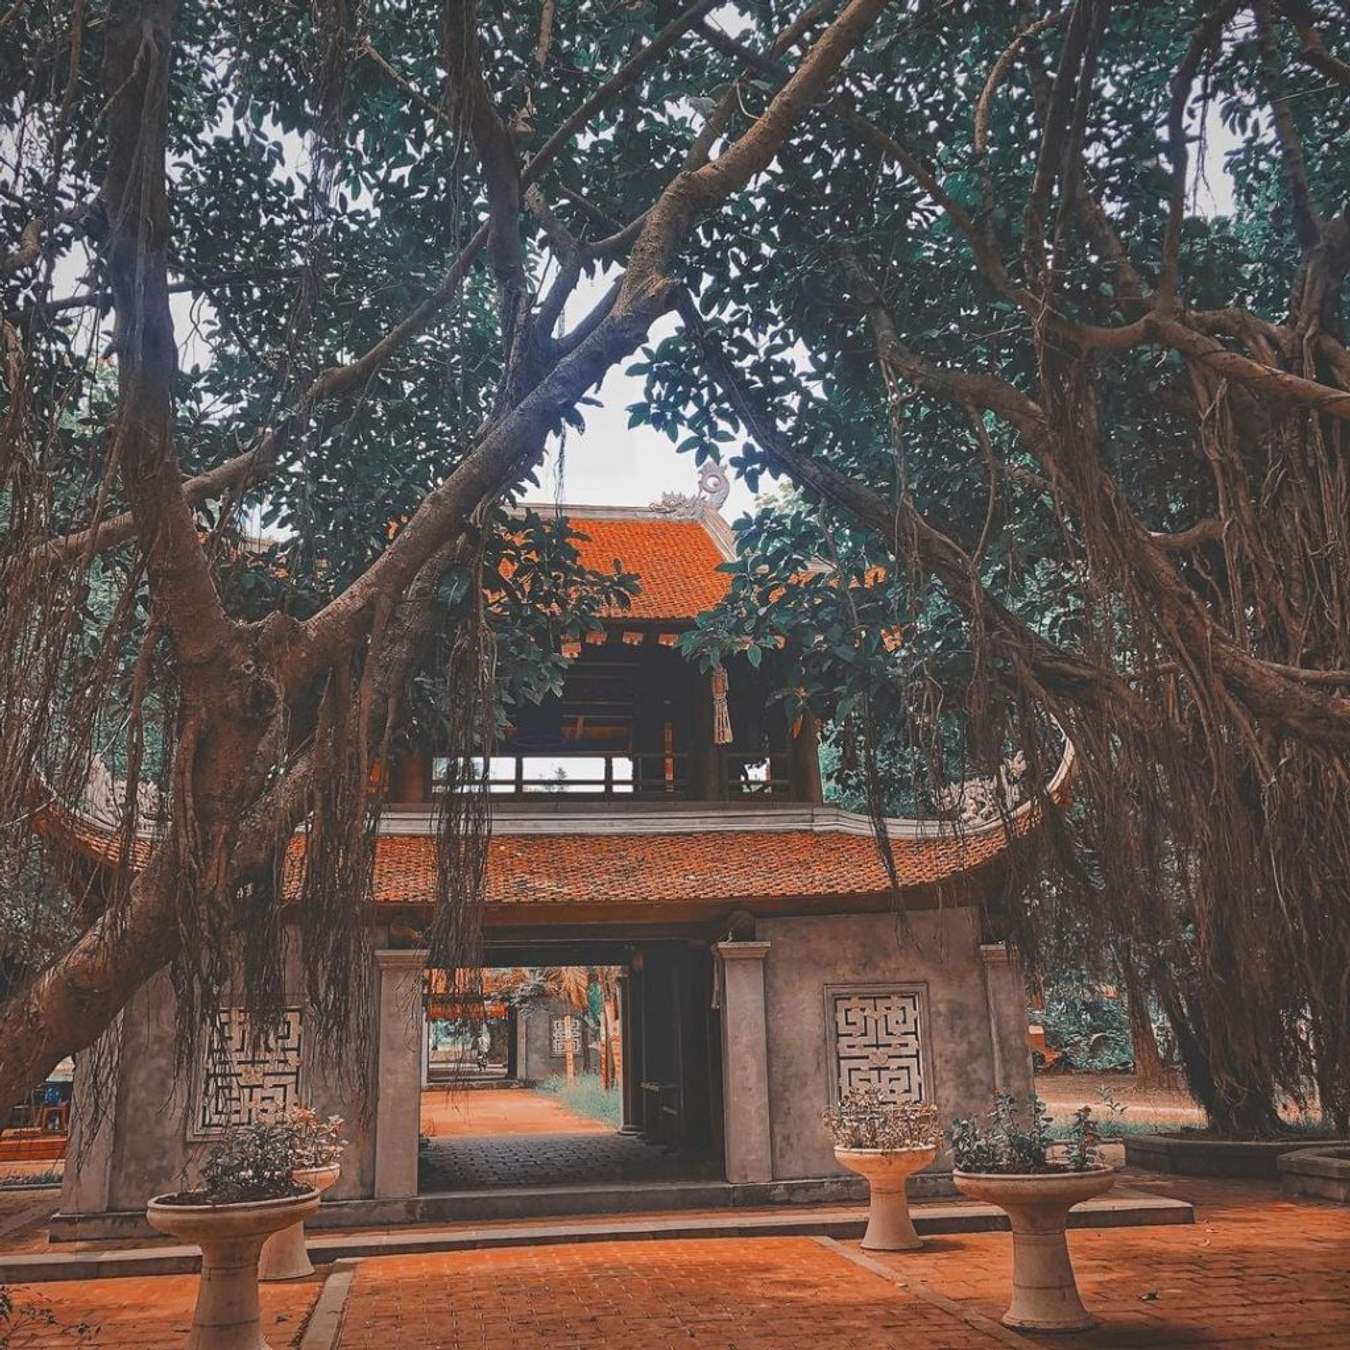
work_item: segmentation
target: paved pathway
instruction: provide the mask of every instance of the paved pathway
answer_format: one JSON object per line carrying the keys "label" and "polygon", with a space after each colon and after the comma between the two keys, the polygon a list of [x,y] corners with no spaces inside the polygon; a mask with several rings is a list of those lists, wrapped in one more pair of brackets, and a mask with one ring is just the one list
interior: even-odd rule
{"label": "paved pathway", "polygon": [[428,1138],[536,1134],[581,1133],[602,1134],[612,1132],[612,1127],[604,1122],[580,1114],[568,1108],[556,1094],[518,1088],[460,1089],[434,1087],[421,1091],[420,1130]]}
{"label": "paved pathway", "polygon": [[540,1187],[710,1178],[720,1175],[720,1169],[712,1164],[693,1162],[632,1137],[609,1133],[540,1133],[492,1137],[433,1139],[419,1154],[419,1191],[424,1194],[458,1190],[496,1189],[507,1187]]}
{"label": "paved pathway", "polygon": [[1070,1240],[1085,1299],[1104,1321],[1099,1331],[1064,1337],[1014,1335],[997,1324],[1008,1295],[1011,1244],[1004,1233],[930,1239],[923,1252],[861,1258],[857,1243],[836,1245],[807,1238],[756,1238],[659,1241],[528,1248],[368,1260],[358,1267],[341,1350],[368,1350],[393,1344],[480,1350],[490,1347],[580,1346],[884,1347],[942,1350],[942,1346],[1145,1347],[1162,1350],[1207,1346],[1235,1350],[1267,1347],[1346,1350],[1350,1342],[1350,1209],[1324,1202],[1284,1199],[1274,1184],[1159,1180],[1147,1183],[1168,1194],[1185,1194],[1200,1210],[1195,1226],[1075,1231]]}
{"label": "paved pathway", "polygon": [[434,1088],[422,1091],[421,1132],[428,1140],[419,1157],[419,1189],[422,1193],[514,1187],[538,1187],[694,1179],[720,1175],[719,1169],[686,1160],[633,1138],[618,1135],[610,1125],[575,1113],[554,1094],[519,1088],[452,1090]]}

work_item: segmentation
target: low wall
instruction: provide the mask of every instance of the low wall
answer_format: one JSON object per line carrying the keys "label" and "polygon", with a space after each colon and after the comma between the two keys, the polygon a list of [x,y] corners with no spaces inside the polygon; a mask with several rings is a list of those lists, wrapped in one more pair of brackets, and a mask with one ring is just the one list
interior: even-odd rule
{"label": "low wall", "polygon": [[1320,1198],[1350,1205],[1350,1146],[1323,1145],[1298,1149],[1280,1156],[1277,1165],[1285,1194]]}
{"label": "low wall", "polygon": [[[1300,1139],[1235,1141],[1214,1139],[1202,1136],[1169,1133],[1125,1136],[1125,1154],[1128,1165],[1173,1175],[1259,1179],[1274,1179],[1280,1176],[1280,1160],[1286,1155],[1316,1146]],[[1329,1140],[1319,1147],[1330,1149],[1338,1145],[1350,1145],[1350,1141]]]}

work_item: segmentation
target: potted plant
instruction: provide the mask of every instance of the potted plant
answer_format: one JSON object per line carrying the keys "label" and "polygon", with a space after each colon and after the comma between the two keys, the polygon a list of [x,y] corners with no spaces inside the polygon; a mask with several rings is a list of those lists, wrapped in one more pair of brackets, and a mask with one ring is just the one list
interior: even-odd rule
{"label": "potted plant", "polygon": [[909,1212],[906,1190],[907,1177],[934,1161],[940,1141],[936,1107],[924,1102],[889,1103],[882,1100],[875,1086],[869,1083],[849,1090],[836,1105],[823,1114],[832,1136],[836,1161],[866,1178],[869,1188],[869,1221],[861,1244],[866,1249],[888,1251],[909,1250],[922,1246]]}
{"label": "potted plant", "polygon": [[1078,1109],[1067,1144],[1056,1144],[1049,1133],[1050,1119],[1034,1095],[1029,1102],[1030,1124],[1023,1126],[1011,1094],[999,1093],[983,1127],[970,1120],[956,1120],[949,1133],[955,1160],[954,1183],[964,1195],[998,1206],[1009,1216],[1013,1242],[1013,1299],[1002,1320],[1007,1327],[1050,1332],[1084,1330],[1097,1324],[1079,1297],[1065,1234],[1068,1212],[1074,1205],[1108,1191],[1115,1179],[1115,1169],[1100,1161],[1089,1106]]}
{"label": "potted plant", "polygon": [[[323,1120],[309,1107],[294,1107],[286,1118],[291,1130],[292,1177],[297,1184],[317,1190],[322,1195],[339,1179],[341,1157],[345,1144],[341,1136],[343,1120],[335,1115]],[[306,1250],[303,1219],[267,1237],[263,1246],[259,1263],[259,1279],[271,1281],[300,1278],[314,1273]]]}
{"label": "potted plant", "polygon": [[209,1151],[204,1167],[204,1184],[201,1189],[153,1197],[147,1207],[147,1220],[155,1228],[203,1250],[198,1294],[188,1344],[189,1350],[267,1350],[260,1323],[258,1292],[258,1260],[263,1243],[270,1234],[302,1221],[319,1207],[319,1191],[294,1180],[293,1129],[287,1121],[261,1122],[233,1128]]}

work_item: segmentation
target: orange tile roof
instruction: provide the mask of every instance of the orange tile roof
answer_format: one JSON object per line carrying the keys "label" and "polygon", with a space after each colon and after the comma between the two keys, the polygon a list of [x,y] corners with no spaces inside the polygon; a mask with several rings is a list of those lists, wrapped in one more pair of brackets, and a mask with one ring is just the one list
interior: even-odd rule
{"label": "orange tile roof", "polygon": [[706,527],[699,520],[630,518],[610,519],[568,515],[568,523],[580,537],[574,540],[583,564],[593,570],[611,572],[617,559],[623,571],[638,573],[641,588],[628,609],[613,610],[611,617],[644,620],[689,620],[720,602],[730,587],[730,575],[716,570],[726,559]]}
{"label": "orange tile roof", "polygon": [[[633,834],[496,834],[489,841],[487,896],[488,905],[562,904],[685,901],[812,896],[846,896],[887,892],[890,886],[871,837],[835,832],[765,830]],[[893,839],[891,843],[903,886],[918,887],[948,881],[1000,855],[1006,843],[1001,830],[959,841],[955,839]],[[381,903],[427,904],[435,892],[435,839],[425,835],[387,835],[378,839],[374,892]]]}
{"label": "orange tile roof", "polygon": [[[871,837],[839,831],[710,830],[694,832],[526,834],[498,833],[489,840],[486,901],[490,908],[566,905],[596,906],[732,900],[741,901],[886,895],[890,886]],[[942,885],[985,867],[1003,855],[1007,842],[1002,829],[955,837],[893,838],[892,849],[903,888],[912,889]],[[436,839],[428,834],[385,834],[377,839],[373,894],[380,905],[424,906],[433,903],[437,879]],[[46,829],[98,864],[116,863],[119,845],[116,836],[81,823],[74,831],[69,815],[58,828],[50,819]],[[283,894],[288,902],[298,898],[305,842],[299,834],[288,843]],[[133,867],[144,865],[151,843],[142,836],[133,847]],[[1019,835],[1029,822],[1019,821]]]}

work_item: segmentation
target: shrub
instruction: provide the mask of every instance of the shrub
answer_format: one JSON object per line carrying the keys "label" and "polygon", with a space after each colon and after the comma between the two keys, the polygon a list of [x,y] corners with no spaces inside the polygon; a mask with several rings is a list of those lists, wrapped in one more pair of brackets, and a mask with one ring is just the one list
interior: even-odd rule
{"label": "shrub", "polygon": [[280,1119],[235,1126],[209,1151],[203,1168],[206,1193],[212,1203],[235,1203],[280,1198],[302,1192],[291,1174],[297,1168],[327,1167],[339,1161],[345,1144],[341,1137],[342,1119],[335,1116],[322,1121],[312,1109],[296,1107]]}
{"label": "shrub", "polygon": [[341,1133],[344,1122],[341,1117],[331,1116],[322,1121],[310,1107],[293,1107],[286,1118],[293,1132],[293,1167],[310,1169],[328,1167],[340,1163],[345,1146]]}
{"label": "shrub", "polygon": [[1020,1115],[1013,1095],[998,1092],[983,1126],[970,1119],[956,1119],[948,1132],[957,1169],[965,1172],[1016,1174],[1071,1170],[1082,1171],[1099,1163],[1098,1135],[1091,1117],[1091,1107],[1079,1107],[1062,1143],[1057,1145],[1052,1134],[1052,1118],[1046,1113],[1044,1103],[1033,1095],[1028,1101],[1026,1113]]}
{"label": "shrub", "polygon": [[822,1114],[837,1149],[879,1149],[885,1151],[935,1147],[940,1141],[936,1106],[922,1102],[889,1103],[882,1100],[876,1086],[870,1083],[852,1089],[841,1098],[837,1106],[828,1109]]}
{"label": "shrub", "polygon": [[294,1156],[293,1149],[294,1131],[287,1120],[257,1122],[233,1127],[209,1150],[203,1169],[205,1191],[213,1203],[236,1203],[273,1199],[300,1193],[302,1189],[293,1181]]}

